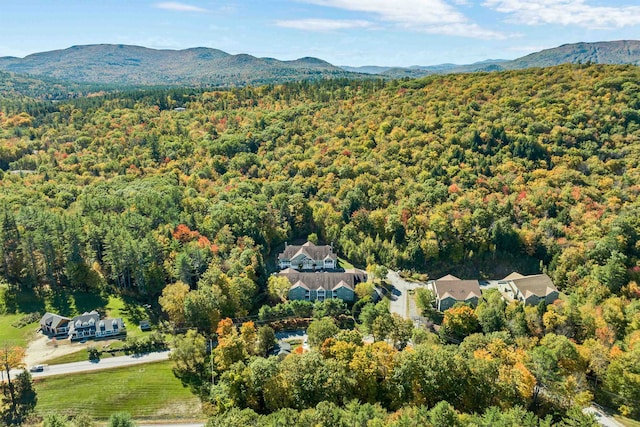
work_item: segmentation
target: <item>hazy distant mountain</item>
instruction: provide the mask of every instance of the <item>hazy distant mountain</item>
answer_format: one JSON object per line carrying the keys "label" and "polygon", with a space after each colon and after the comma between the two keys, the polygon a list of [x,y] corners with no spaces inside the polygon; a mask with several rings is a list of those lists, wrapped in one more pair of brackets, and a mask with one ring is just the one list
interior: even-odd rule
{"label": "hazy distant mountain", "polygon": [[356,73],[373,74],[375,75],[383,73],[395,67],[376,66],[372,65],[370,66],[360,66],[356,67],[350,66],[341,66],[339,67],[347,71]]}
{"label": "hazy distant mountain", "polygon": [[203,48],[194,48],[182,50],[158,50],[135,46],[102,44],[98,45],[74,46],[67,49],[32,54],[24,58],[6,57],[0,58],[0,69],[11,72],[53,78],[67,81],[135,85],[213,85],[228,86],[271,83],[297,80],[358,76],[315,58],[303,58],[292,61],[281,61],[271,58],[257,58],[246,54],[232,55],[217,49]]}
{"label": "hazy distant mountain", "polygon": [[588,62],[606,64],[629,64],[640,65],[640,41],[632,40],[586,43],[566,44],[555,48],[543,50],[514,60],[487,60],[467,65],[445,64],[430,66],[392,67],[377,67],[373,66],[361,67],[342,67],[348,70],[394,78],[401,78],[405,77],[416,78],[433,74],[459,73],[485,71],[496,71],[537,67],[544,67],[558,65],[565,63],[584,63]]}
{"label": "hazy distant mountain", "polygon": [[555,48],[542,50],[511,61],[505,64],[505,68],[512,69],[518,69],[534,67],[544,67],[568,63],[586,63],[588,62],[602,64],[629,64],[640,65],[640,41],[636,40],[624,40],[619,41],[567,44]]}
{"label": "hazy distant mountain", "polygon": [[109,44],[76,46],[66,49],[33,54],[24,58],[0,57],[0,70],[44,78],[50,81],[138,86],[143,85],[226,86],[254,85],[292,81],[345,77],[358,78],[368,75],[376,75],[385,78],[416,78],[432,74],[460,73],[483,71],[493,71],[550,66],[566,63],[640,64],[640,41],[627,40],[607,42],[568,44],[534,53],[514,60],[488,60],[467,65],[445,64],[430,66],[394,67],[367,66],[363,67],[337,67],[317,58],[303,58],[292,61],[282,61],[271,58],[259,58],[246,54],[232,55],[220,50],[200,47],[182,50],[158,50],[135,46]]}

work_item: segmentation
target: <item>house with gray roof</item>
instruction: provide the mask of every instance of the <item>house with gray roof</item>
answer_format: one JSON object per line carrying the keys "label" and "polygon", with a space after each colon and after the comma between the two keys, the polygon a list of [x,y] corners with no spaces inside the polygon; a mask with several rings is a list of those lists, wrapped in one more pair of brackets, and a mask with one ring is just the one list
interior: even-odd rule
{"label": "house with gray roof", "polygon": [[436,308],[440,311],[444,311],[450,308],[457,302],[463,302],[476,307],[481,296],[481,292],[478,280],[462,280],[452,275],[447,275],[436,280],[429,281],[428,285],[434,293],[436,297]]}
{"label": "house with gray roof", "polygon": [[285,249],[278,257],[279,268],[283,270],[289,268],[296,270],[332,270],[338,268],[338,259],[331,245],[316,245],[308,241],[302,245],[287,245],[285,242]]}
{"label": "house with gray roof", "polygon": [[97,338],[108,338],[117,336],[126,335],[126,328],[122,318],[118,318],[110,319],[111,318],[100,319],[99,313],[95,310],[90,312],[86,312],[79,316],[74,317],[70,323],[69,336],[72,341]]}
{"label": "house with gray roof", "polygon": [[338,298],[347,301],[355,301],[355,285],[368,279],[365,271],[357,269],[352,269],[341,272],[304,272],[295,270],[291,268],[287,268],[279,273],[279,275],[287,278],[291,284],[289,295],[289,300],[309,300],[313,301],[317,300],[322,301],[326,299]]}
{"label": "house with gray roof", "polygon": [[69,327],[69,323],[71,319],[54,313],[46,312],[40,321],[40,327],[42,332],[47,335],[51,336],[68,335]]}
{"label": "house with gray roof", "polygon": [[518,299],[526,305],[537,305],[540,301],[544,300],[546,304],[551,304],[559,297],[559,293],[552,280],[547,274],[541,274],[525,276],[517,272],[513,272],[502,281],[506,282],[513,290],[514,299]]}

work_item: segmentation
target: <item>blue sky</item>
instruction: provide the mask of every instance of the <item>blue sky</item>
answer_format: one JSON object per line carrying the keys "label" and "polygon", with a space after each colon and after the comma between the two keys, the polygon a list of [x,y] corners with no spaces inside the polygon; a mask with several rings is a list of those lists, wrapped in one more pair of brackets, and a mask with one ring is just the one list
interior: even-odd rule
{"label": "blue sky", "polygon": [[431,65],[449,62],[469,63],[486,59],[511,59],[539,50],[573,42],[630,39],[640,39],[640,2],[636,0],[238,0],[225,1],[211,0],[167,1],[133,0],[1,0],[0,5],[0,56],[24,56],[32,53],[84,44],[108,43],[140,45],[153,48],[178,49],[201,46],[217,48],[234,54],[241,53],[285,59],[314,56],[338,65]]}

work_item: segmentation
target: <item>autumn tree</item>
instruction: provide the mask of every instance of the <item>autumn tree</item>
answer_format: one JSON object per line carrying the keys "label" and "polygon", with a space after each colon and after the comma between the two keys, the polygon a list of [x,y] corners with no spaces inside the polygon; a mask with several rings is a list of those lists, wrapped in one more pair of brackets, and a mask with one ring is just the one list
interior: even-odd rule
{"label": "autumn tree", "polygon": [[280,301],[284,302],[287,301],[289,289],[291,288],[291,283],[286,277],[277,275],[273,275],[268,278],[267,288],[270,298],[275,301]]}
{"label": "autumn tree", "polygon": [[440,332],[445,337],[451,337],[455,339],[461,339],[474,332],[478,331],[480,326],[476,315],[473,309],[467,305],[463,304],[457,304],[445,311],[444,318]]}
{"label": "autumn tree", "polygon": [[163,290],[162,294],[159,298],[159,302],[162,309],[167,315],[172,323],[177,326],[183,325],[186,320],[185,300],[190,290],[188,285],[182,282],[175,282],[177,283],[167,285]]}
{"label": "autumn tree", "polygon": [[18,374],[12,379],[11,374],[12,370],[24,368],[23,360],[25,355],[25,349],[21,347],[16,346],[14,347],[5,347],[0,350],[0,363],[7,379],[7,383],[2,383],[2,408],[0,411],[0,415],[5,424],[10,425],[21,425],[36,406],[37,399],[36,393],[33,387],[32,378],[28,371],[24,371]]}

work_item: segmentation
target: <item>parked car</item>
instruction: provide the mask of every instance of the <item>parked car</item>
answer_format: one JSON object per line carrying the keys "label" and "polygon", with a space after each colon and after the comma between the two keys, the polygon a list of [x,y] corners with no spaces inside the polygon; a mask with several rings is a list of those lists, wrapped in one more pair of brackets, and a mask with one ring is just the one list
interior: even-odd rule
{"label": "parked car", "polygon": [[44,365],[35,365],[31,367],[30,367],[29,371],[32,372],[43,372],[44,370]]}
{"label": "parked car", "polygon": [[142,331],[151,331],[152,328],[148,320],[142,320],[139,322],[139,326]]}

